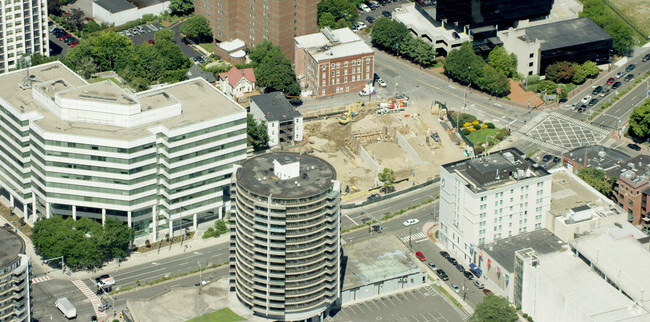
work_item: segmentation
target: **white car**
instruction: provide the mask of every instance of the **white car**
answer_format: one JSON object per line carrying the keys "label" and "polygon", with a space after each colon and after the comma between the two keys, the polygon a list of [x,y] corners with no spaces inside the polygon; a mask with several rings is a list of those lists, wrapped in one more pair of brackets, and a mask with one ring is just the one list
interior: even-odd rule
{"label": "white car", "polygon": [[414,225],[420,222],[419,221],[418,219],[407,219],[407,220],[403,222],[404,227],[405,226],[409,226]]}
{"label": "white car", "polygon": [[365,12],[369,12],[372,10],[365,4],[360,4],[359,6],[359,10],[360,9]]}
{"label": "white car", "polygon": [[396,12],[401,12],[404,10],[400,7],[398,7],[393,10]]}
{"label": "white car", "polygon": [[381,87],[386,87],[387,85],[387,84],[383,79],[379,78],[378,77],[377,82]]}
{"label": "white car", "polygon": [[450,286],[456,293],[459,293],[460,292],[460,288],[456,285],[453,283],[451,283]]}
{"label": "white car", "polygon": [[584,104],[588,103],[592,98],[590,95],[588,95],[584,97],[581,102]]}
{"label": "white car", "polygon": [[358,22],[356,23],[358,27],[356,27],[360,30],[365,28],[368,26],[364,23],[362,22]]}

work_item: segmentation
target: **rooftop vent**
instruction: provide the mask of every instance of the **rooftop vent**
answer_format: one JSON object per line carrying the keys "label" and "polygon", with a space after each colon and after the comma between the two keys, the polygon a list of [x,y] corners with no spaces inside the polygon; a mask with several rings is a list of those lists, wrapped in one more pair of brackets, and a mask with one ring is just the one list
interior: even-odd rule
{"label": "rooftop vent", "polygon": [[339,42],[338,38],[334,35],[332,31],[329,27],[324,27],[326,28],[321,29],[322,34],[327,38],[330,43],[334,44]]}

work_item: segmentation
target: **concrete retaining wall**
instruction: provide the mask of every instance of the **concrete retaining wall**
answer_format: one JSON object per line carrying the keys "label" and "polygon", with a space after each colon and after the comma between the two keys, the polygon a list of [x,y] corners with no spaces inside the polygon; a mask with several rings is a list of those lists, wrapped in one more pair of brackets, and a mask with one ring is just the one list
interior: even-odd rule
{"label": "concrete retaining wall", "polygon": [[373,171],[376,175],[379,171],[379,167],[378,165],[370,155],[363,147],[364,146],[359,145],[359,150],[358,152],[362,159]]}
{"label": "concrete retaining wall", "polygon": [[397,142],[400,147],[404,150],[415,163],[419,165],[424,163],[421,159],[418,154],[401,134],[399,131],[396,131]]}

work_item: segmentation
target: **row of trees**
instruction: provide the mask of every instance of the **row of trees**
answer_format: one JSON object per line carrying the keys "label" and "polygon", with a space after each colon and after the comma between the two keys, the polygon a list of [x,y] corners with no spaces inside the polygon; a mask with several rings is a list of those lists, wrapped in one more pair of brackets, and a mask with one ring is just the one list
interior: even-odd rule
{"label": "row of trees", "polygon": [[634,45],[634,41],[633,37],[634,31],[622,18],[617,16],[613,13],[612,9],[607,6],[603,0],[582,0],[583,10],[580,14],[581,17],[588,17],[598,25],[613,38],[613,48],[618,54],[625,55],[629,54],[632,50]]}
{"label": "row of trees", "polygon": [[[465,84],[470,84],[492,95],[500,97],[507,95],[510,91],[510,85],[506,75],[500,72],[494,67],[487,63],[479,56],[475,54],[471,42],[464,42],[458,50],[452,50],[447,56],[444,67],[446,75]],[[503,70],[504,73],[511,74],[516,65],[516,59],[511,55],[497,53],[493,55],[492,64]],[[495,48],[494,50],[501,50]]]}
{"label": "row of trees", "polygon": [[549,65],[545,70],[546,79],[558,83],[572,83],[579,84],[584,83],[587,78],[597,76],[600,72],[600,70],[595,62],[587,61],[582,64],[567,62],[569,61],[561,61]]}
{"label": "row of trees", "polygon": [[37,253],[46,259],[64,256],[66,265],[75,269],[87,269],[101,266],[105,262],[117,258],[123,258],[127,256],[129,251],[129,245],[134,237],[134,231],[118,219],[107,217],[104,225],[94,220],[84,217],[75,221],[71,217],[64,219],[60,216],[55,216],[48,219],[37,221],[34,226],[33,233],[31,238]]}
{"label": "row of trees", "polygon": [[350,27],[358,19],[357,7],[363,0],[323,0],[318,5],[318,24],[319,28],[328,27],[335,29]]}
{"label": "row of trees", "polygon": [[174,32],[168,29],[161,29],[154,34],[155,45],[144,43],[134,47],[130,39],[113,32],[101,32],[95,36],[89,38],[70,50],[64,61],[85,78],[89,78],[94,72],[109,71],[114,70],[136,90],[145,90],[151,83],[160,82],[176,82],[184,80],[187,71],[191,66],[191,61],[183,55],[179,47],[173,42]]}
{"label": "row of trees", "polygon": [[403,57],[411,61],[424,67],[429,67],[435,63],[436,52],[431,44],[420,38],[413,37],[405,25],[401,22],[382,17],[376,21],[373,25],[371,33],[371,38],[374,45],[386,51]]}
{"label": "row of trees", "polygon": [[578,177],[580,177],[583,181],[591,186],[605,196],[609,197],[612,190],[616,181],[616,177],[610,177],[606,176],[604,171],[600,169],[593,167],[586,167],[578,171]]}
{"label": "row of trees", "polygon": [[650,139],[650,100],[646,100],[642,105],[635,107],[630,117],[629,122],[629,134],[642,140],[646,140]]}
{"label": "row of trees", "polygon": [[263,88],[266,93],[277,91],[281,91],[287,97],[296,97],[300,95],[300,88],[296,81],[296,76],[291,61],[281,51],[280,47],[274,45],[269,41],[265,41],[255,46],[250,52],[249,57],[252,63],[254,69],[257,86]]}

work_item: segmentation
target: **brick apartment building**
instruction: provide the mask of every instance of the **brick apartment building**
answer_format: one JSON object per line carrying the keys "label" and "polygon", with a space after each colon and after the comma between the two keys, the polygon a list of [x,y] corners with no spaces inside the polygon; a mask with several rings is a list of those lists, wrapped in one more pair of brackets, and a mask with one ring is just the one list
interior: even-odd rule
{"label": "brick apartment building", "polygon": [[613,175],[617,177],[617,181],[612,192],[612,199],[628,213],[628,221],[635,225],[643,224],[645,229],[650,227],[650,156],[640,155],[630,159],[614,171],[608,171],[606,175]]}
{"label": "brick apartment building", "polygon": [[324,27],[321,32],[302,36],[295,38],[295,56],[294,60],[296,73],[299,84],[304,91],[311,91],[313,96],[319,97],[351,92],[359,91],[365,87],[367,83],[373,81],[374,71],[374,52],[371,47],[364,43],[359,36],[347,28],[332,30]]}
{"label": "brick apartment building", "polygon": [[214,38],[218,41],[229,41],[240,38],[250,48],[266,39],[281,47],[282,51],[288,58],[293,59],[294,43],[294,37],[317,32],[317,6],[320,0],[195,0],[195,12],[207,18],[212,29]]}

